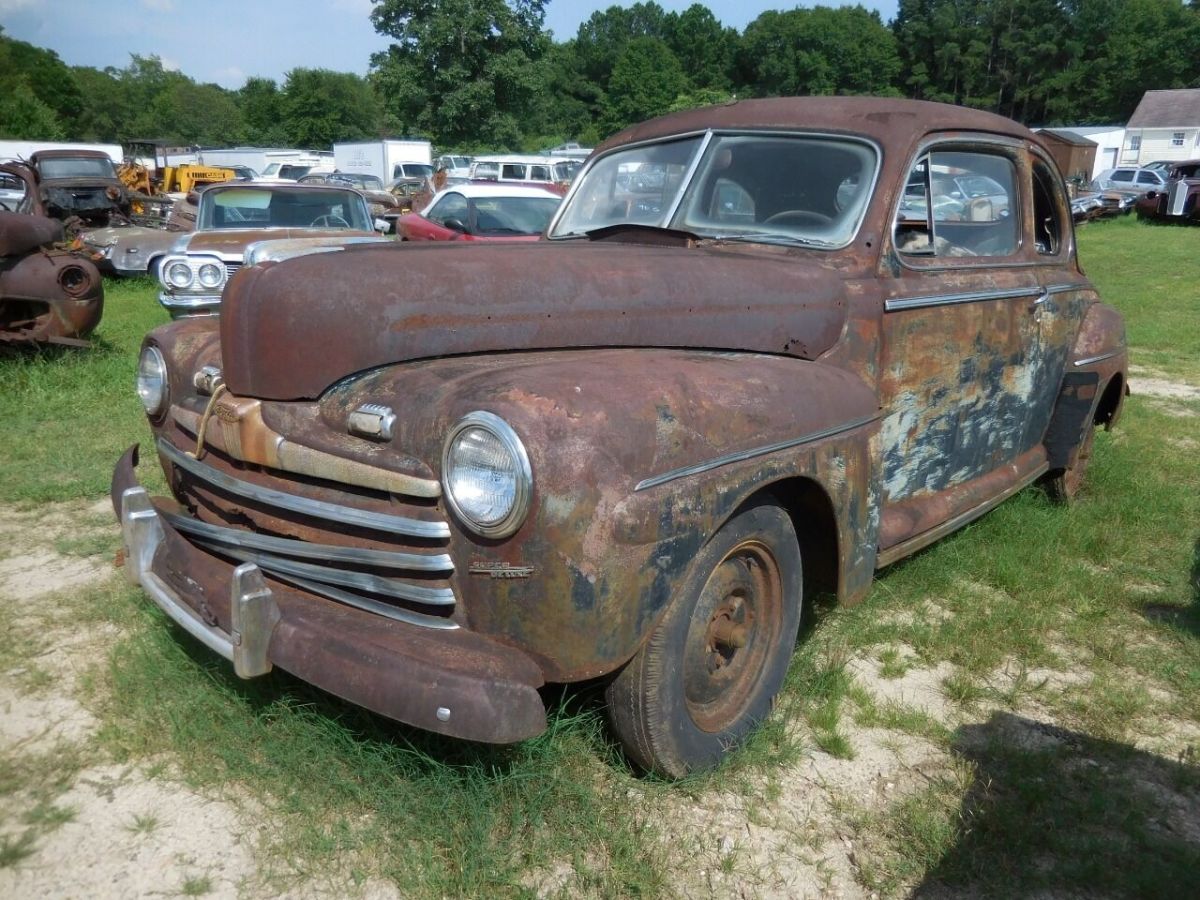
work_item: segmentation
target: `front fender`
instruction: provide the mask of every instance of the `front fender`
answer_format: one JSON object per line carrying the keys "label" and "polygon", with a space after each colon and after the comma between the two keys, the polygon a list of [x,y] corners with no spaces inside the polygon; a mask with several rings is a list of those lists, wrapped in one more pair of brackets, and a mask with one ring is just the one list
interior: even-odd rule
{"label": "front fender", "polygon": [[612,349],[462,357],[387,367],[333,387],[319,403],[324,426],[344,434],[348,414],[363,403],[388,403],[398,413],[394,448],[426,462],[439,473],[444,435],[466,413],[483,409],[505,418],[525,443],[535,477],[530,515],[514,536],[498,542],[476,537],[456,522],[451,544],[457,590],[470,627],[518,646],[539,660],[548,680],[571,681],[607,673],[629,659],[657,619],[697,550],[748,496],[774,482],[801,476],[818,482],[834,504],[847,566],[871,569],[874,561],[854,557],[874,548],[869,440],[877,414],[875,394],[854,376],[821,364],[781,356],[646,349]]}

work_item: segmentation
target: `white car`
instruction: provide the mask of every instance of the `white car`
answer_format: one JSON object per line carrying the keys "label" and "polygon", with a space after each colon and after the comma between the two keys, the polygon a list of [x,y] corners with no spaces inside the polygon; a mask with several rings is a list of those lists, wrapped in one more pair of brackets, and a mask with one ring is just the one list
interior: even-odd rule
{"label": "white car", "polygon": [[1142,167],[1125,166],[1102,171],[1092,182],[1092,189],[1100,191],[1111,190],[1131,190],[1141,192],[1165,188],[1167,181],[1167,173],[1161,170]]}

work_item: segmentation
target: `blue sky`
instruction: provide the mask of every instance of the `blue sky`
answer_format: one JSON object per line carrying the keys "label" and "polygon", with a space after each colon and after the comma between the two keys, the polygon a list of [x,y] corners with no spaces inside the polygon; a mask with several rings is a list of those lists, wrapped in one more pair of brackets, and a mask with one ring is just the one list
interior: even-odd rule
{"label": "blue sky", "polygon": [[[286,71],[298,67],[318,67],[366,74],[370,53],[385,48],[388,42],[375,33],[369,22],[370,0],[85,0],[0,0],[0,23],[9,36],[55,50],[68,65],[125,67],[131,54],[160,56],[168,67],[177,68],[197,80],[238,88],[252,74],[282,80]],[[546,8],[546,24],[560,41],[571,37],[591,12],[614,5],[629,6],[631,2],[550,0]],[[722,23],[740,29],[766,9],[788,9],[807,4],[755,2],[751,0],[710,0],[707,5]],[[885,21],[895,14],[896,0],[862,3],[879,10]],[[695,1],[657,0],[667,10],[682,11]],[[825,0],[825,5],[843,5],[837,0]]]}

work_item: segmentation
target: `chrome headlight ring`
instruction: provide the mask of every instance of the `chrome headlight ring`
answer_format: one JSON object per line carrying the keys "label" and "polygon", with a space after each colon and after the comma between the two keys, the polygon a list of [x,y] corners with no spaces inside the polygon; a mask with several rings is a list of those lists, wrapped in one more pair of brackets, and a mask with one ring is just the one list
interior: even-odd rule
{"label": "chrome headlight ring", "polygon": [[471,531],[480,536],[493,539],[507,537],[516,532],[526,518],[532,500],[533,482],[530,460],[523,444],[511,426],[497,415],[484,411],[474,411],[461,418],[449,432],[444,445],[442,461],[442,486],[447,502],[457,518]]}
{"label": "chrome headlight ring", "polygon": [[165,289],[174,292],[183,292],[220,293],[228,279],[226,266],[223,260],[216,256],[204,254],[181,256],[169,256],[162,261],[159,267],[159,279]]}
{"label": "chrome headlight ring", "polygon": [[152,420],[162,415],[169,405],[169,380],[165,359],[160,349],[153,344],[148,344],[141,350],[136,378],[136,390],[146,413]]}

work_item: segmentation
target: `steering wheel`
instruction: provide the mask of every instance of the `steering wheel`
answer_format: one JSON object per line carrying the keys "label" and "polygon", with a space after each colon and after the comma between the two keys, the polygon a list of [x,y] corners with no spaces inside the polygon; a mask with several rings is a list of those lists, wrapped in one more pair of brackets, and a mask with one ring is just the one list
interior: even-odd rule
{"label": "steering wheel", "polygon": [[774,214],[765,219],[763,224],[803,226],[826,226],[832,223],[832,217],[817,212],[806,210],[785,210]]}
{"label": "steering wheel", "polygon": [[318,217],[310,223],[310,227],[318,227],[322,226],[329,227],[336,227],[349,229],[351,227],[349,222],[341,216],[336,214],[326,214]]}

